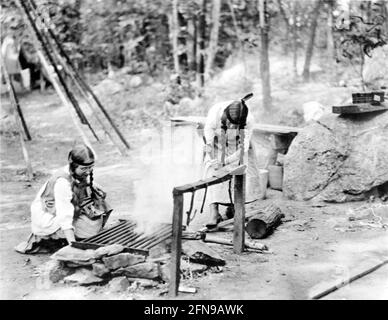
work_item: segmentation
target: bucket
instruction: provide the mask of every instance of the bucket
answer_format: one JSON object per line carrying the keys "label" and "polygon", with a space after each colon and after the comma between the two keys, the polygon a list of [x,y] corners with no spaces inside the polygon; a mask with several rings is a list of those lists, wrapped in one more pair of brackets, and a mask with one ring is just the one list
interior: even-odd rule
{"label": "bucket", "polygon": [[283,168],[282,166],[270,165],[268,166],[269,176],[269,184],[271,189],[279,190],[281,191],[282,190],[283,174]]}
{"label": "bucket", "polygon": [[268,184],[269,175],[269,171],[265,169],[259,169],[259,174],[260,196],[260,200],[262,200],[266,198],[266,191]]}
{"label": "bucket", "polygon": [[27,68],[20,71],[21,75],[23,87],[27,90],[30,91],[31,81],[30,70],[31,69]]}

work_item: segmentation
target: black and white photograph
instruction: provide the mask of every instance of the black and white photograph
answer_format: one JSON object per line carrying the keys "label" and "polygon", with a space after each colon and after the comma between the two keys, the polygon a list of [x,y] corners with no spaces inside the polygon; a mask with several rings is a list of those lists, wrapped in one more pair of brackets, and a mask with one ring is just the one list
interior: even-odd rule
{"label": "black and white photograph", "polygon": [[[150,317],[207,316],[261,314],[243,303],[252,300],[388,300],[388,0],[1,0],[0,214],[0,300],[102,300],[143,301],[140,313]],[[185,300],[185,308],[173,305],[179,300]]]}

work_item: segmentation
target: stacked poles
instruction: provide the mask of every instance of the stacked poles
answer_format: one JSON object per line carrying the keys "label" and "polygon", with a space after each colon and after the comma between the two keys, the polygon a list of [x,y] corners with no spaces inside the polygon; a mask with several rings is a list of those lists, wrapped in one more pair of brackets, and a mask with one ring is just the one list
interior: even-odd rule
{"label": "stacked poles", "polygon": [[[65,62],[61,59],[66,71],[70,76],[82,95],[86,98],[89,105],[92,109],[91,102],[95,103],[101,111],[117,135],[119,139],[126,149],[131,149],[128,143],[113,121],[104,107],[89,86],[78,73],[71,60],[63,48],[53,30],[49,24],[47,24],[39,11],[37,6],[34,0],[29,0],[30,7],[35,15],[35,18],[39,17],[46,30],[59,51],[59,55],[57,52],[57,56],[64,58]],[[115,143],[112,138],[108,131],[99,119],[99,121],[105,131],[111,139],[113,143]],[[124,153],[119,147],[122,153]],[[55,51],[53,47],[51,48]]]}
{"label": "stacked poles", "polygon": [[[22,126],[24,129],[24,131],[28,140],[31,140],[31,137],[27,128],[23,117],[21,111],[15,91],[13,86],[12,81],[6,69],[6,65],[5,64],[2,55],[1,58],[1,63],[6,83],[10,97],[11,103],[14,108],[12,111],[12,114],[14,118],[15,123],[17,127],[19,137],[22,149],[24,159],[26,163],[27,175],[29,181],[33,180],[33,171],[31,163],[25,142],[23,136],[23,131]],[[19,115],[19,119],[16,115],[15,110]]]}
{"label": "stacked poles", "polygon": [[[24,11],[30,26],[38,41],[41,47],[44,51],[51,65],[54,69],[54,74],[50,72],[50,69],[45,61],[44,56],[40,55],[41,62],[46,65],[46,69],[49,74],[51,74],[51,79],[55,88],[60,96],[62,94],[58,91],[64,91],[66,97],[71,103],[82,124],[86,124],[89,128],[96,140],[99,141],[97,136],[86,117],[82,111],[76,99],[67,86],[65,81],[63,77],[58,68],[53,56],[47,47],[45,42],[34,21],[34,20],[27,7],[25,1],[18,1],[20,6]],[[91,146],[89,141],[81,129],[84,142],[90,146]],[[58,82],[55,80],[59,80],[60,86],[56,84]],[[66,105],[68,105],[66,100]]]}
{"label": "stacked poles", "polygon": [[[107,112],[88,85],[79,75],[58,40],[50,26],[45,23],[44,19],[38,11],[35,1],[19,1],[19,6],[24,12],[32,30],[54,69],[54,73],[50,72],[49,64],[42,53],[38,51],[42,63],[50,75],[54,86],[63,103],[68,107],[74,123],[81,135],[85,143],[93,149],[89,141],[78,122],[76,115],[77,115],[82,124],[87,124],[97,141],[99,140],[74,96],[70,91],[63,77],[56,66],[58,62],[70,77],[86,101],[93,114],[113,143],[123,155],[127,154],[125,149],[129,149],[129,145],[121,133],[115,125]],[[124,147],[116,143],[109,131],[97,114],[95,106],[96,104],[112,127],[122,143]],[[35,22],[38,22],[44,27],[39,30]],[[70,102],[75,110],[75,114],[71,111],[71,107]],[[54,42],[55,46],[51,43]]]}

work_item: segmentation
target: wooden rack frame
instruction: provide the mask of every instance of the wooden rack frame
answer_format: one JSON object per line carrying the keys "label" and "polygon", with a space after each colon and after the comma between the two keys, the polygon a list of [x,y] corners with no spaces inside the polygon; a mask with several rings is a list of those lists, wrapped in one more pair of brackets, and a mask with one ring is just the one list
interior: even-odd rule
{"label": "wooden rack frame", "polygon": [[244,237],[245,205],[246,179],[246,165],[242,165],[233,168],[229,167],[223,167],[215,176],[189,184],[173,188],[173,199],[174,203],[172,227],[172,236],[171,259],[170,271],[169,294],[170,297],[175,297],[178,295],[178,291],[180,279],[180,264],[182,244],[182,232],[183,210],[183,197],[184,193],[192,192],[201,189],[230,180],[234,177],[234,197],[235,207],[234,226],[233,245],[235,253],[239,254],[243,253],[245,240]]}

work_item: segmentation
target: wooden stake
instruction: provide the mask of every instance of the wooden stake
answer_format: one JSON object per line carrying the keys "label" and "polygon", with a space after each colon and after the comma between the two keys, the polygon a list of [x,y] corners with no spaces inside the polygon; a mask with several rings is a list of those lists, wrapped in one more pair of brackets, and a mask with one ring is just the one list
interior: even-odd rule
{"label": "wooden stake", "polygon": [[223,129],[221,129],[221,165],[224,166],[225,166],[226,148],[226,139],[227,139],[226,135],[226,131]]}
{"label": "wooden stake", "polygon": [[178,194],[173,191],[174,209],[173,214],[172,237],[171,258],[170,271],[169,294],[170,297],[176,297],[178,293],[179,284],[180,280],[180,268],[182,231],[183,209],[183,194]]}
{"label": "wooden stake", "polygon": [[19,116],[22,127],[27,140],[30,141],[31,137],[21,109],[19,103],[14,86],[13,85],[11,77],[9,75],[7,69],[6,71],[5,63],[2,56],[1,61],[4,72],[4,76],[8,90],[10,98],[16,111]]}
{"label": "wooden stake", "polygon": [[20,119],[16,116],[17,111],[16,98],[14,90],[13,86],[12,88],[11,80],[5,66],[2,55],[1,57],[1,64],[3,67],[4,76],[9,93],[11,101],[12,106],[14,107],[12,110],[12,114],[17,128],[20,141],[22,149],[24,159],[26,163],[27,177],[30,182],[33,178],[33,171],[31,163],[25,142],[23,136],[23,132],[21,123],[19,121]]}
{"label": "wooden stake", "polygon": [[245,219],[245,196],[246,174],[241,174],[243,175],[238,175],[234,176],[234,204],[235,208],[234,225],[234,232],[233,236],[234,252],[240,254],[244,251],[245,237],[244,225]]}

